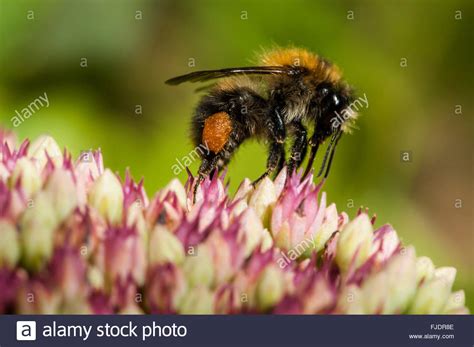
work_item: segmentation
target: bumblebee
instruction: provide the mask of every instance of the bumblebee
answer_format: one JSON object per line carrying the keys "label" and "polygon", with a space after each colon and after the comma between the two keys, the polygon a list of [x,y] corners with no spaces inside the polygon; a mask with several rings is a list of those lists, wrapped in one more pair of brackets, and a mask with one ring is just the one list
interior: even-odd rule
{"label": "bumblebee", "polygon": [[[342,119],[339,115],[349,107],[354,98],[353,91],[343,79],[339,68],[327,60],[306,50],[297,48],[271,50],[261,55],[259,66],[230,68],[194,72],[167,80],[167,84],[176,85],[186,82],[203,82],[220,79],[209,87],[206,95],[202,97],[193,115],[191,125],[192,140],[195,146],[205,146],[209,151],[200,153],[202,161],[198,173],[198,179],[194,187],[194,195],[201,181],[215,169],[219,170],[227,165],[236,149],[247,139],[256,138],[268,142],[269,152],[265,172],[256,180],[254,184],[275,171],[279,172],[286,165],[290,174],[300,166],[305,159],[309,146],[309,159],[303,177],[310,172],[319,147],[329,138],[329,143],[317,176],[328,176],[336,146],[342,134],[350,131],[357,117],[356,112],[344,112],[349,116]],[[291,151],[288,163],[285,158],[285,143],[288,137],[292,139]],[[313,131],[310,137],[305,126],[311,126]]]}

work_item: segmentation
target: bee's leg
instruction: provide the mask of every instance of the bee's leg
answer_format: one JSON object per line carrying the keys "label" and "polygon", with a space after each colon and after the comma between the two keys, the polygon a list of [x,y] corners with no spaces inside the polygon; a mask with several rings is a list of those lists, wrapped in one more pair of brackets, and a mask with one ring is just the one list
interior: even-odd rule
{"label": "bee's leg", "polygon": [[276,169],[275,170],[275,175],[279,175],[277,174],[281,172],[281,171],[285,165],[286,163],[285,156],[284,154],[280,156],[280,161],[279,161]]}
{"label": "bee's leg", "polygon": [[267,162],[267,167],[264,173],[256,180],[252,183],[254,187],[263,179],[273,172],[280,165],[282,160],[284,161],[285,154],[284,147],[283,143],[276,142],[272,142],[270,146],[270,150],[269,155]]}
{"label": "bee's leg", "polygon": [[[277,174],[282,170],[286,163],[285,153],[284,148],[284,144],[287,135],[286,131],[286,127],[282,116],[280,110],[281,107],[275,106],[273,112],[272,117],[268,118],[270,119],[268,126],[270,130],[271,137],[275,143],[282,144],[283,149],[278,148],[279,153],[280,153],[278,162],[275,169],[272,167],[270,172],[267,173],[267,175],[271,172],[275,170]],[[267,169],[269,166],[267,163]]]}
{"label": "bee's leg", "polygon": [[304,173],[301,180],[305,179],[311,170],[313,166],[314,160],[318,151],[319,147],[322,143],[323,141],[323,137],[316,127],[313,134],[309,141],[310,151],[308,162]]}
{"label": "bee's leg", "polygon": [[218,154],[219,158],[219,159],[216,163],[216,168],[220,174],[225,168],[226,168],[230,161],[232,154],[238,146],[239,145],[230,143]]}
{"label": "bee's leg", "polygon": [[267,160],[267,167],[264,173],[256,180],[252,184],[255,186],[263,179],[273,172],[278,168],[281,170],[285,163],[285,153],[284,144],[286,137],[286,129],[284,121],[280,111],[280,107],[276,106],[272,108],[272,112],[271,117],[268,118],[268,122],[266,124],[269,130],[269,133],[271,140],[268,159]]}
{"label": "bee's leg", "polygon": [[269,127],[271,136],[275,142],[281,143],[285,143],[284,142],[286,138],[286,129],[284,121],[278,107],[276,107],[273,112],[272,116],[269,118],[268,127]]}
{"label": "bee's leg", "polygon": [[195,183],[193,190],[193,203],[197,202],[196,201],[196,197],[198,188],[204,179],[215,169],[216,169],[217,163],[219,160],[219,155],[213,155],[212,157],[204,158],[203,159],[199,168],[198,172],[198,176]]}
{"label": "bee's leg", "polygon": [[288,166],[288,175],[291,175],[295,169],[299,167],[304,160],[307,152],[308,141],[307,140],[307,130],[300,121],[296,121],[291,123],[291,127],[293,128],[294,134],[293,132],[294,142],[291,149],[291,154]]}

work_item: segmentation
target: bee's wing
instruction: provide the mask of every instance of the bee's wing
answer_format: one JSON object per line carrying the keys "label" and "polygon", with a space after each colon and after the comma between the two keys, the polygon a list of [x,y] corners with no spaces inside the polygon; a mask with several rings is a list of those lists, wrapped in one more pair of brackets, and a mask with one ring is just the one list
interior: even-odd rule
{"label": "bee's wing", "polygon": [[184,82],[201,82],[210,80],[220,78],[237,75],[248,74],[278,74],[295,75],[300,71],[295,68],[288,66],[262,66],[260,67],[250,67],[228,68],[216,70],[210,70],[198,71],[187,74],[170,79],[164,82],[170,85],[176,85],[180,84]]}

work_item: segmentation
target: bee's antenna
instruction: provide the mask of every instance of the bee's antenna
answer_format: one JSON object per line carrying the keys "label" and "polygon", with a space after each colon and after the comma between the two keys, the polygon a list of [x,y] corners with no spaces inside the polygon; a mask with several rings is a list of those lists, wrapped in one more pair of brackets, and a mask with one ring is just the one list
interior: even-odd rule
{"label": "bee's antenna", "polygon": [[342,134],[341,130],[334,133],[330,143],[328,146],[324,156],[322,164],[318,173],[315,177],[320,177],[323,172],[325,167],[329,156],[329,161],[327,169],[324,177],[326,178],[329,172],[329,168],[331,164],[333,156],[334,156],[334,149],[338,141]]}

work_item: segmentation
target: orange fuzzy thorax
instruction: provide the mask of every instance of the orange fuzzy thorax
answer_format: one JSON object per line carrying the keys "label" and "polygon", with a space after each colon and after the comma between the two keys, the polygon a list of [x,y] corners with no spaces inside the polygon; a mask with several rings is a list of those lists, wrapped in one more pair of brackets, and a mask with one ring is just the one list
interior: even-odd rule
{"label": "orange fuzzy thorax", "polygon": [[336,83],[340,81],[342,77],[339,68],[319,56],[304,49],[294,48],[290,48],[286,49],[277,49],[264,53],[260,59],[264,66],[299,66],[311,71],[313,75],[318,77],[318,79],[329,82]]}

